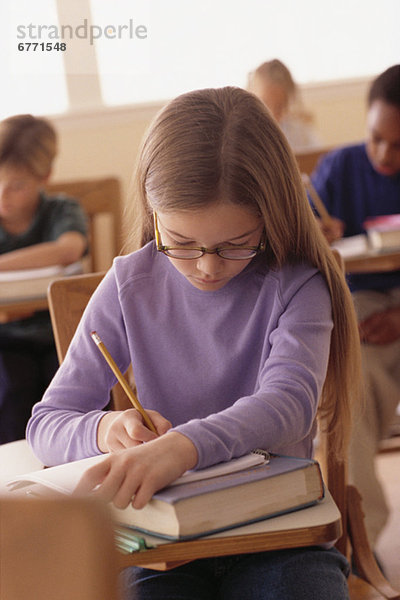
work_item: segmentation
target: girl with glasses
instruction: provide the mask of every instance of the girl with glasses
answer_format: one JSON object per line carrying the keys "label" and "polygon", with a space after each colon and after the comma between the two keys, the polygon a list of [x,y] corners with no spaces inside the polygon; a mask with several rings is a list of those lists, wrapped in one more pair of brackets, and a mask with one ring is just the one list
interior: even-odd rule
{"label": "girl with glasses", "polygon": [[[51,465],[109,451],[111,456],[85,473],[78,487],[84,493],[99,484],[97,493],[120,507],[143,507],[155,491],[167,485],[188,469],[199,469],[246,454],[258,446],[276,453],[311,457],[318,409],[336,434],[336,451],[339,457],[348,441],[351,405],[358,388],[359,351],[357,327],[348,288],[310,209],[293,154],[275,122],[261,102],[249,93],[233,87],[189,92],[170,102],[159,114],[146,136],[139,157],[130,212],[126,217],[128,254],[118,257],[93,296],[64,361],[42,401],[34,409],[28,428],[28,439],[41,461]],[[125,572],[126,598],[213,598],[280,599],[347,598],[347,560],[335,550],[315,547],[196,561],[165,573],[132,567]],[[139,399],[156,427],[157,435],[148,429],[135,409],[112,413],[105,410],[115,379],[89,335],[95,329],[123,372],[132,362]]]}

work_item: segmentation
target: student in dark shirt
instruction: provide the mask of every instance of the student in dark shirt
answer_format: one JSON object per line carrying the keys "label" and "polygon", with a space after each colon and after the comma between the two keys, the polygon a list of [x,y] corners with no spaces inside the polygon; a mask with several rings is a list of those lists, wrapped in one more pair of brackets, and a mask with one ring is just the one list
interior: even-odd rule
{"label": "student in dark shirt", "polygon": [[[56,134],[51,124],[46,120],[27,115],[18,115],[4,120],[0,124],[0,272],[57,265],[67,265],[80,259],[87,249],[87,227],[85,215],[76,200],[64,197],[49,197],[42,191],[49,178],[57,147]],[[32,406],[40,400],[58,365],[49,315],[48,311],[40,311],[0,324],[0,444],[23,438]]]}
{"label": "student in dark shirt", "polygon": [[[386,435],[395,415],[396,408],[400,399],[400,269],[392,272],[353,274],[349,281],[358,315],[363,358],[365,388],[365,410],[355,423],[349,458],[349,477],[361,492],[370,542],[374,545],[388,517],[388,509],[383,490],[375,471],[374,460],[380,440]],[[336,231],[326,232],[333,239],[343,233],[345,237],[366,232],[362,224],[368,217],[400,213],[400,65],[394,65],[378,76],[372,84],[368,95],[367,138],[365,143],[339,149],[327,155],[319,165],[312,177],[313,184],[331,215],[336,218],[334,224]]]}

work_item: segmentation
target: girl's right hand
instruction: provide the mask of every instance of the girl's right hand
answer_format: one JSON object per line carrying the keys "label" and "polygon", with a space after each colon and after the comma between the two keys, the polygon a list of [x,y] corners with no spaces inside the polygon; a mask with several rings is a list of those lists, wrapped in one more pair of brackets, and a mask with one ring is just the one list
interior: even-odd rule
{"label": "girl's right hand", "polygon": [[103,460],[87,470],[82,476],[75,490],[75,494],[87,494],[92,492],[107,502],[113,501],[117,508],[126,508],[131,502],[134,508],[142,509],[156,491],[166,486],[183,474],[186,470],[194,468],[198,460],[197,450],[191,440],[182,434],[173,431],[166,435],[162,435],[151,442],[110,454]]}
{"label": "girl's right hand", "polygon": [[130,448],[152,440],[164,434],[172,427],[171,423],[156,411],[150,410],[146,410],[157,431],[158,436],[145,426],[141,414],[135,408],[122,411],[115,411],[107,412],[100,420],[97,433],[97,441],[99,449],[104,453],[120,451],[126,448]]}

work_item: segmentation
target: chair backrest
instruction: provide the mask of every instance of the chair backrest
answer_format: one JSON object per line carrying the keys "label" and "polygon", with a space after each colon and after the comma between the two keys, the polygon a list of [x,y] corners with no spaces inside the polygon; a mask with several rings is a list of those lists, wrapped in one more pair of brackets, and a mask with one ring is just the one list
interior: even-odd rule
{"label": "chair backrest", "polygon": [[306,173],[308,176],[312,173],[321,157],[331,150],[331,148],[325,147],[314,149],[304,152],[299,152],[294,155],[296,159],[301,173]]}
{"label": "chair backrest", "polygon": [[[112,258],[120,252],[121,230],[121,193],[119,179],[112,177],[86,180],[75,180],[52,183],[47,186],[46,191],[51,194],[57,194],[61,193],[73,197],[79,201],[88,217],[90,241],[89,271],[95,272],[108,267],[109,265],[104,265],[101,255],[107,238],[109,253]],[[102,227],[102,218],[104,222],[104,217],[111,219],[111,227]]]}
{"label": "chair backrest", "polygon": [[100,273],[93,273],[57,279],[50,283],[48,291],[48,296],[49,308],[52,324],[58,358],[60,363],[63,361],[70,343],[86,306],[91,296],[106,273],[102,272]]}
{"label": "chair backrest", "polygon": [[118,569],[112,522],[107,507],[92,498],[44,498],[30,498],[24,497],[10,498],[0,496],[0,597],[5,600],[20,600],[24,598],[31,600],[117,600],[117,577]]}
{"label": "chair backrest", "polygon": [[[104,276],[105,272],[80,275],[57,279],[51,282],[48,291],[48,297],[49,309],[58,357],[60,364],[64,359],[73,336],[87,304],[93,293]],[[119,383],[114,386],[112,393],[111,404],[113,409],[120,410],[132,407],[120,384]],[[134,387],[133,375],[131,369],[129,369],[127,375],[130,385]]]}

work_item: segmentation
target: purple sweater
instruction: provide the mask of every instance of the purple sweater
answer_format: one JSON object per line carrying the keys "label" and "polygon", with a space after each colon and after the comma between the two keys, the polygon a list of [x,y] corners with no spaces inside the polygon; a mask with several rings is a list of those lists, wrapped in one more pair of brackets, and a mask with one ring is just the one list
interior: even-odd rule
{"label": "purple sweater", "polygon": [[27,430],[27,437],[36,455],[49,466],[101,453],[96,444],[96,430],[116,379],[90,336],[92,329],[97,331],[122,371],[132,362],[139,400],[145,408],[157,410],[173,423],[173,428],[190,438],[198,450],[198,469],[239,456],[259,447],[280,453],[311,457],[317,405],[326,373],[332,325],[330,296],[321,275],[308,265],[287,266],[280,270],[268,270],[257,258],[219,291],[202,291],[193,286],[175,269],[166,256],[156,251],[151,243],[133,254],[117,258],[89,303],[65,359],[41,402],[35,405]]}

